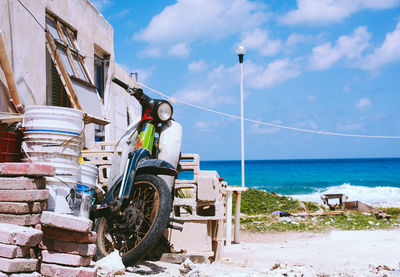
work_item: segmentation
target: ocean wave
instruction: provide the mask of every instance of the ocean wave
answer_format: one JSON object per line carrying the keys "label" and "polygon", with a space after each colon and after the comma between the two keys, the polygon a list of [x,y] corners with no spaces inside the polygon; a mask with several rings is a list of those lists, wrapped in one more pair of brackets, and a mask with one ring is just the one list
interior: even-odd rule
{"label": "ocean wave", "polygon": [[343,184],[338,186],[332,186],[324,189],[320,189],[317,191],[309,194],[289,195],[292,197],[299,200],[306,201],[310,201],[319,203],[323,203],[320,197],[323,194],[336,194],[340,193],[344,194],[348,197],[347,201],[361,201],[370,205],[378,207],[400,207],[400,188],[394,187],[385,187],[381,186],[375,187],[358,186],[352,185],[348,183]]}

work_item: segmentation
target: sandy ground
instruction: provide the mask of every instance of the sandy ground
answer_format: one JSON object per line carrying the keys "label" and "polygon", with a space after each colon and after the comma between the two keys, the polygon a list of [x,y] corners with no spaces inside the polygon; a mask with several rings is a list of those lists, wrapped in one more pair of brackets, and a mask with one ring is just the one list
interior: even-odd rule
{"label": "sandy ground", "polygon": [[241,243],[225,248],[222,260],[208,265],[204,264],[195,264],[183,274],[179,271],[184,269],[183,265],[178,265],[159,262],[145,262],[127,270],[131,272],[126,272],[125,276],[262,276],[396,276],[400,276],[400,229],[395,230],[355,231],[335,231],[325,234],[303,233],[261,233],[256,234],[244,232],[241,233]]}

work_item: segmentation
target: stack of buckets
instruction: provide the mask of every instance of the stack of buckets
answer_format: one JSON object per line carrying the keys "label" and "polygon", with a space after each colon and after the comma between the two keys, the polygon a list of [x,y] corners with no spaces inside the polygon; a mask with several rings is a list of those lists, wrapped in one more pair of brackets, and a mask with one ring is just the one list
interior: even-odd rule
{"label": "stack of buckets", "polygon": [[87,209],[87,212],[81,212],[80,199],[76,194],[88,194],[92,195],[93,188],[96,184],[97,178],[97,168],[94,166],[80,164],[79,159],[81,152],[82,131],[84,126],[83,119],[83,112],[79,110],[67,108],[50,106],[32,106],[26,108],[26,112],[23,119],[24,135],[22,149],[24,156],[23,161],[35,162],[52,165],[56,168],[55,176],[46,178],[46,186],[50,192],[47,210],[54,211],[58,213],[74,214],[80,216],[89,216],[90,205]]}

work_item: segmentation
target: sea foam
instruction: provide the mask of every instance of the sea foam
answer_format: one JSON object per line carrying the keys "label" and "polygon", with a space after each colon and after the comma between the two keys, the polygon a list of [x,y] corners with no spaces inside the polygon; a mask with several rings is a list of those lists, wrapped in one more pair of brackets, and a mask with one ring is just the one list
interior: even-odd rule
{"label": "sea foam", "polygon": [[356,186],[352,185],[348,183],[345,183],[339,186],[332,186],[325,189],[322,189],[310,194],[295,195],[291,195],[291,197],[304,201],[310,201],[319,203],[323,203],[320,197],[323,194],[336,194],[340,193],[344,194],[348,197],[347,201],[361,201],[370,205],[378,207],[400,207],[400,188],[394,187],[386,187],[380,186],[376,187]]}

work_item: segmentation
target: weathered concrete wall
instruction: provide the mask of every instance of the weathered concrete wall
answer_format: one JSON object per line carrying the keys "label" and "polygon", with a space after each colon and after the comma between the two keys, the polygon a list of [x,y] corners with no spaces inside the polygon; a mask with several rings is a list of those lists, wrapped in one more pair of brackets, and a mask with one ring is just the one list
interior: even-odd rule
{"label": "weathered concrete wall", "polygon": [[[21,0],[24,5],[30,10],[42,26],[45,26],[45,18],[46,10],[55,15],[68,24],[77,31],[77,40],[81,54],[87,57],[85,61],[86,67],[94,80],[94,61],[95,47],[110,56],[111,63],[108,69],[108,78],[105,90],[105,103],[106,111],[112,123],[106,130],[106,138],[115,140],[122,129],[126,127],[127,106],[132,105],[138,109],[138,103],[115,85],[110,83],[112,75],[128,82],[129,75],[113,62],[114,58],[113,31],[112,27],[88,0],[37,0],[33,1]],[[46,105],[46,56],[45,33],[28,12],[15,0],[1,0],[0,5],[0,28],[4,33],[7,50],[17,86],[21,99],[26,106],[33,105]],[[7,85],[2,71],[0,77],[0,111],[9,111],[7,100],[8,96]],[[85,138],[87,144],[94,140],[94,128],[93,124],[86,127]]]}

